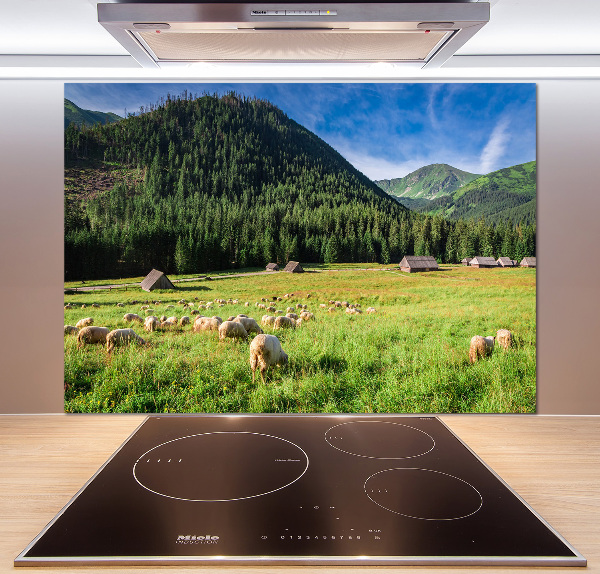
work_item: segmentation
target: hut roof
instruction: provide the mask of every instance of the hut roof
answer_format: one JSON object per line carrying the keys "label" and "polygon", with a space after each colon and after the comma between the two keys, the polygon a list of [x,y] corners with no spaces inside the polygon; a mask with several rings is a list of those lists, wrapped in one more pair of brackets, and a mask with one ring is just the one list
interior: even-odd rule
{"label": "hut roof", "polygon": [[535,267],[536,265],[536,257],[524,257],[520,263],[521,266],[526,266]]}
{"label": "hut roof", "polygon": [[299,273],[304,272],[304,271],[299,262],[291,261],[289,261],[284,269],[285,272]]}
{"label": "hut roof", "polygon": [[146,291],[150,291],[157,288],[164,289],[174,289],[175,287],[164,273],[158,270],[153,269],[144,279],[141,283],[141,288]]}
{"label": "hut roof", "polygon": [[270,263],[266,266],[266,270],[274,271],[278,271],[279,269],[279,267],[277,263]]}
{"label": "hut roof", "polygon": [[462,259],[461,263],[467,264],[474,258],[470,257],[466,257]]}
{"label": "hut roof", "polygon": [[413,269],[435,269],[439,268],[438,264],[433,256],[405,256],[400,263],[398,267],[407,267]]}
{"label": "hut roof", "polygon": [[510,266],[512,266],[511,267],[515,265],[514,260],[513,260],[508,257],[500,257],[497,261],[498,265],[505,266],[505,267]]}
{"label": "hut roof", "polygon": [[480,265],[493,266],[497,266],[496,259],[495,261],[494,257],[490,257],[476,256],[470,261],[470,265]]}

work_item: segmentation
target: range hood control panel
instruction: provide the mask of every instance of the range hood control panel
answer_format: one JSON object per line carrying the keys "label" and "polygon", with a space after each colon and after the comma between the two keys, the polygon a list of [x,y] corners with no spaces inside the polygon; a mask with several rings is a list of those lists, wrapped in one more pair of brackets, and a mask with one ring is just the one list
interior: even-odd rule
{"label": "range hood control panel", "polygon": [[287,10],[281,9],[277,10],[269,9],[267,10],[251,10],[251,16],[296,16],[300,17],[313,16],[337,16],[337,10]]}

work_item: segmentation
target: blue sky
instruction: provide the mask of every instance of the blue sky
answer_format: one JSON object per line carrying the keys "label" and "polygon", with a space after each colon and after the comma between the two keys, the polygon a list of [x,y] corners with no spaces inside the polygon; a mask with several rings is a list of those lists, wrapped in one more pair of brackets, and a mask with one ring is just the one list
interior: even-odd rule
{"label": "blue sky", "polygon": [[157,102],[168,94],[179,95],[185,90],[194,94],[235,92],[268,100],[331,145],[358,169],[374,180],[402,177],[420,167],[435,163],[445,163],[469,172],[481,174],[536,159],[536,85],[528,83],[244,83],[65,83],[65,97],[85,109],[123,114],[138,112],[140,108]]}

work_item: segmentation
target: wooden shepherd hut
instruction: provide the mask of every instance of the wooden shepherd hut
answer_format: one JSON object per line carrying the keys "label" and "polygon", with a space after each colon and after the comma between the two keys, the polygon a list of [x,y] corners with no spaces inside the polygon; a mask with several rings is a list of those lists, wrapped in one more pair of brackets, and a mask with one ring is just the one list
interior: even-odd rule
{"label": "wooden shepherd hut", "polygon": [[175,287],[172,283],[164,273],[155,269],[153,269],[144,279],[141,283],[141,288],[144,290],[149,292],[155,289],[175,289]]}
{"label": "wooden shepherd hut", "polygon": [[470,261],[470,266],[477,268],[494,268],[498,266],[495,259],[492,257],[487,257],[477,256]]}
{"label": "wooden shepherd hut", "polygon": [[536,268],[536,257],[524,257],[520,263],[521,268],[522,267],[529,267]]}
{"label": "wooden shepherd hut", "polygon": [[468,266],[473,258],[469,257],[466,257],[462,259],[461,264],[464,266]]}
{"label": "wooden shepherd hut", "polygon": [[280,268],[279,267],[277,263],[270,263],[266,266],[266,270],[269,271],[279,271]]}
{"label": "wooden shepherd hut", "polygon": [[503,267],[514,267],[515,265],[515,261],[507,257],[500,257],[497,261],[497,265]]}
{"label": "wooden shepherd hut", "polygon": [[284,271],[292,273],[300,273],[304,272],[304,271],[299,262],[291,261],[289,261],[284,269]]}
{"label": "wooden shepherd hut", "polygon": [[399,266],[402,271],[409,272],[423,272],[439,270],[439,267],[437,262],[433,256],[405,256],[400,263]]}

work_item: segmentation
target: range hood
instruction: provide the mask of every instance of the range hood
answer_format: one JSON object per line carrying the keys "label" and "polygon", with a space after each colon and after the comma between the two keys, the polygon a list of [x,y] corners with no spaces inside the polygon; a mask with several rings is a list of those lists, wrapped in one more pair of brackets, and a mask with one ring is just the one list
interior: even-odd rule
{"label": "range hood", "polygon": [[439,67],[489,20],[489,3],[473,1],[435,2],[401,2],[371,3],[367,2],[303,3],[272,2],[268,3],[139,2],[129,1],[98,2],[98,21],[117,39],[142,66],[163,68],[202,62],[287,62],[313,63],[326,62],[355,63],[390,62],[415,67]]}

